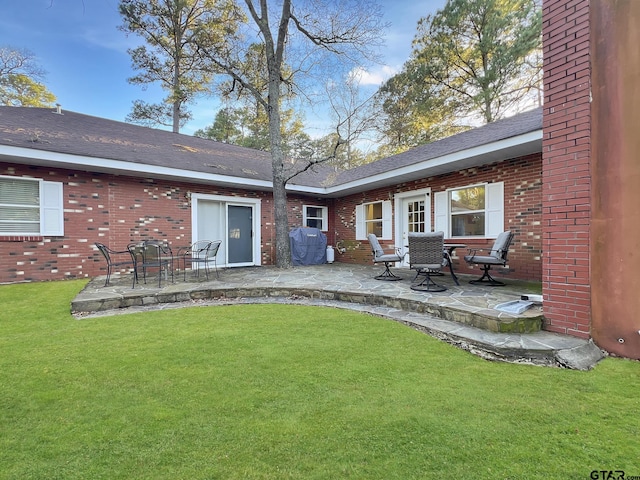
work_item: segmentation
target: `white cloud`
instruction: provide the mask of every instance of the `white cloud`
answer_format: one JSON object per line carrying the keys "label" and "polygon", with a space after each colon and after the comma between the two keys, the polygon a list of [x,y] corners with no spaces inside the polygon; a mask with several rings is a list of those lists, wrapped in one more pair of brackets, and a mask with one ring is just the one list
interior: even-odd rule
{"label": "white cloud", "polygon": [[367,70],[361,67],[358,67],[350,72],[350,77],[355,80],[359,86],[379,86],[400,71],[396,68],[384,65],[374,70]]}

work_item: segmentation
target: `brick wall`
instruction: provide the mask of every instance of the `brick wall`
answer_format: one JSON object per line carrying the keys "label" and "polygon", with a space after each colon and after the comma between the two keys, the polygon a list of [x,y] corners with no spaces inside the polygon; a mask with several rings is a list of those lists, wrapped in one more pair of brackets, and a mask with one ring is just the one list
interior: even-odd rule
{"label": "brick wall", "polygon": [[591,182],[590,177],[590,126],[591,122],[590,99],[589,0],[543,0],[544,85],[545,95],[543,129],[543,245],[544,254],[542,275],[546,326],[547,330],[588,337],[590,321],[589,235]]}
{"label": "brick wall", "polygon": [[[14,175],[64,183],[64,237],[14,236],[0,236],[0,283],[91,277],[106,274],[106,262],[93,244],[97,241],[117,250],[124,249],[128,243],[151,238],[165,240],[174,248],[188,245],[192,239],[191,208],[187,193],[193,193],[261,199],[261,264],[268,265],[275,264],[275,232],[272,193],[253,191],[238,191],[232,189],[148,179],[36,167],[20,166],[0,162],[0,175]],[[292,195],[288,195],[289,222],[292,227],[302,226],[302,206],[306,204],[331,207],[332,200]],[[333,220],[329,217],[328,243],[333,242]]]}
{"label": "brick wall", "polygon": [[[371,263],[370,247],[367,241],[355,240],[355,206],[367,202],[388,200],[393,194],[431,187],[432,195],[436,192],[478,183],[503,181],[505,185],[505,228],[513,231],[515,235],[510,251],[508,269],[497,269],[498,275],[527,280],[540,281],[542,273],[542,206],[541,202],[542,190],[542,160],[539,154],[460,171],[436,177],[431,177],[416,181],[399,184],[393,187],[374,190],[335,200],[335,229],[337,238],[347,250],[344,254],[336,253],[336,260],[349,263]],[[470,267],[461,258],[465,251],[456,252],[460,256],[456,261],[456,270],[461,273],[480,274],[478,267]],[[474,248],[487,248],[493,244],[493,240],[465,240],[463,242]],[[389,241],[380,241],[383,247],[393,248],[396,239]],[[433,224],[433,209],[431,215]]]}
{"label": "brick wall", "polygon": [[[37,178],[64,183],[64,237],[0,237],[0,282],[32,281],[91,277],[106,273],[105,263],[100,253],[94,248],[94,242],[101,242],[115,249],[124,249],[128,243],[149,238],[164,239],[174,247],[187,246],[192,240],[191,207],[186,196],[187,192],[217,195],[237,196],[239,192],[228,189],[121,176],[113,176],[34,167],[22,167],[0,163],[0,175],[13,175]],[[241,196],[262,199],[262,233],[264,241],[261,256],[264,264],[273,263],[273,215],[271,195],[264,192],[246,191]]]}
{"label": "brick wall", "polygon": [[[274,264],[275,234],[272,197],[270,193],[251,191],[238,192],[230,189],[129,177],[120,177],[35,167],[18,167],[0,163],[0,175],[15,175],[64,182],[65,237],[0,237],[0,282],[28,281],[91,277],[105,273],[105,261],[93,245],[97,241],[116,249],[125,248],[128,243],[148,238],[164,239],[174,247],[190,244],[192,232],[191,211],[186,192],[230,196],[241,196],[261,199],[261,260],[263,265]],[[381,189],[340,199],[327,199],[292,195],[288,197],[290,227],[302,226],[302,204],[329,206],[328,244],[335,245],[339,240],[349,242],[347,254],[336,253],[336,261],[370,263],[371,257],[368,242],[355,242],[355,206],[365,201],[385,200],[395,193],[431,187],[433,192],[486,181],[505,181],[505,225],[516,233],[510,256],[509,269],[503,273],[516,278],[540,280],[540,215],[541,163],[540,156],[530,156],[414,182],[399,184],[390,189]],[[480,247],[488,246],[491,242],[469,241]],[[461,262],[460,271],[467,271],[467,265]]]}

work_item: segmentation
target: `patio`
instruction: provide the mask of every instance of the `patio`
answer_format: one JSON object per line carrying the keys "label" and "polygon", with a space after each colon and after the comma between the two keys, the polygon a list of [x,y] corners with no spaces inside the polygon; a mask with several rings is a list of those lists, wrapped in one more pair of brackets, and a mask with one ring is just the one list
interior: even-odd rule
{"label": "patio", "polygon": [[413,291],[409,288],[415,273],[407,269],[393,269],[394,273],[402,277],[402,281],[390,282],[373,279],[381,267],[336,263],[322,265],[296,267],[284,270],[273,267],[251,267],[227,269],[220,272],[220,278],[207,281],[188,272],[186,283],[177,275],[175,283],[163,281],[160,288],[153,275],[146,284],[140,282],[133,290],[131,275],[114,275],[109,286],[104,286],[105,276],[94,278],[72,303],[72,313],[78,318],[102,316],[153,309],[172,308],[195,305],[218,305],[238,303],[297,303],[353,309],[398,321],[486,358],[583,369],[590,368],[603,357],[601,351],[590,341],[540,330],[544,321],[542,304],[537,304],[517,315],[494,309],[499,304],[520,299],[522,295],[538,293],[531,284],[508,279],[505,288],[470,285],[466,276],[461,276],[458,287],[447,273],[436,280],[448,290],[433,293]]}

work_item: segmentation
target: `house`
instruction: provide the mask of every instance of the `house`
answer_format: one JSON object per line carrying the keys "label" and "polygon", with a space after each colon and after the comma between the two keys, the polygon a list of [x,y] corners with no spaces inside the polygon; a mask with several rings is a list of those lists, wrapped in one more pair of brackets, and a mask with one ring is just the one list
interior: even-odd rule
{"label": "house", "polygon": [[[511,229],[516,235],[503,276],[542,281],[547,330],[588,338],[612,354],[640,359],[639,232],[640,137],[635,130],[640,112],[637,88],[640,1],[543,0],[544,107],[342,173],[319,168],[294,179],[288,186],[290,226],[311,225],[324,229],[330,244],[341,246],[336,261],[369,262],[371,256],[364,235],[369,228],[386,244],[404,248],[406,231],[437,229],[472,246],[487,246],[498,230]],[[273,202],[270,187],[270,158],[265,153],[68,112],[1,107],[0,120],[0,282],[85,277],[101,273],[102,262],[92,245],[97,240],[115,247],[146,237],[163,238],[175,245],[185,245],[195,238],[222,238],[221,261],[228,266],[273,264],[274,256]]]}
{"label": "house", "polygon": [[[8,213],[0,222],[1,282],[96,276],[105,266],[93,244],[97,241],[118,249],[143,238],[161,238],[176,246],[184,246],[199,238],[223,239],[219,259],[225,267],[274,264],[273,201],[271,191],[271,158],[267,153],[208,140],[69,112],[44,108],[0,107],[0,207]],[[348,171],[338,172],[326,166],[312,169],[290,181],[288,207],[291,226],[317,226],[326,232],[330,244],[341,246],[338,261],[369,263],[372,255],[365,235],[372,230],[384,243],[405,249],[407,232],[441,229],[451,238],[465,238],[470,245],[486,246],[506,227],[516,232],[510,263],[503,273],[519,279],[541,280],[541,108]],[[476,198],[474,206],[458,201],[471,195]]]}
{"label": "house", "polygon": [[[271,161],[268,153],[59,110],[9,107],[0,107],[1,154],[0,159],[0,190],[6,192],[0,204],[11,202],[3,209],[13,211],[0,220],[0,247],[3,259],[0,281],[39,280],[93,276],[102,268],[100,256],[93,255],[92,245],[96,240],[114,247],[123,247],[131,241],[147,238],[165,239],[173,245],[186,246],[196,237],[226,240],[219,254],[229,266],[271,264],[273,258],[271,182]],[[304,191],[319,182],[311,171],[300,177],[299,184],[292,184],[294,190]],[[20,199],[20,207],[13,203],[13,198]],[[296,204],[296,195],[292,193],[292,203]]]}

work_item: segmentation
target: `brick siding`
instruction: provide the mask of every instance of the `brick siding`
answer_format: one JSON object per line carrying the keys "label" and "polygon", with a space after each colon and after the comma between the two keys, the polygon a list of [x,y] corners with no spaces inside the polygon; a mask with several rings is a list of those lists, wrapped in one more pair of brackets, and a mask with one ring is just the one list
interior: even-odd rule
{"label": "brick siding", "polygon": [[[346,249],[345,254],[337,253],[336,260],[351,263],[370,263],[372,256],[367,240],[355,240],[355,206],[362,203],[387,200],[395,194],[431,187],[432,194],[452,188],[487,182],[504,182],[505,206],[504,227],[513,231],[515,235],[510,249],[508,266],[504,269],[496,269],[497,275],[526,280],[540,281],[542,268],[542,162],[540,154],[463,170],[445,175],[399,184],[391,188],[383,188],[349,196],[335,200],[335,236]],[[458,257],[455,261],[456,272],[480,275],[480,268],[468,266],[462,259],[465,250],[456,252]],[[485,240],[465,239],[464,242],[473,248],[490,248],[494,240]],[[395,240],[381,241],[382,248],[392,248],[395,244]],[[431,212],[432,224],[434,216],[432,201]]]}
{"label": "brick siding", "polygon": [[590,152],[591,146],[590,85],[589,0],[544,0],[543,5],[544,82],[545,100],[543,115],[543,192],[542,203],[543,239],[542,247],[544,251],[542,272],[544,303],[547,330],[588,338],[590,325],[589,230],[591,207]]}
{"label": "brick siding", "polygon": [[[94,246],[94,242],[101,242],[115,249],[124,249],[128,243],[149,238],[164,239],[175,248],[189,244],[192,236],[191,209],[186,193],[192,193],[257,198],[261,199],[261,261],[263,265],[273,264],[275,256],[275,233],[272,195],[267,192],[245,191],[123,176],[114,176],[35,167],[0,164],[0,175],[15,175],[64,182],[65,237],[0,237],[0,283],[90,277],[105,274],[105,261]],[[541,164],[540,155],[535,155],[413,182],[399,184],[390,189],[381,189],[340,199],[329,199],[288,195],[289,223],[291,227],[302,226],[303,204],[329,206],[329,224],[326,232],[328,244],[335,245],[339,241],[349,240],[349,248],[345,254],[336,253],[336,261],[370,263],[371,257],[368,242],[355,242],[355,206],[365,201],[388,199],[390,194],[428,187],[434,192],[475,183],[494,181],[505,181],[505,224],[516,233],[510,256],[509,268],[502,273],[517,278],[540,280],[540,216]],[[468,242],[481,247],[487,247],[491,242]],[[464,272],[468,267],[462,261],[458,268]]]}
{"label": "brick siding", "polygon": [[[148,239],[164,239],[174,248],[188,245],[192,241],[191,212],[187,192],[230,196],[240,196],[236,190],[166,181],[93,173],[76,172],[59,169],[9,165],[0,163],[0,175],[14,175],[63,182],[64,222],[64,237],[38,237],[0,236],[0,283],[91,277],[106,273],[106,265],[102,256],[94,246],[94,242],[101,242],[114,249],[124,249],[128,243]],[[263,248],[260,255],[264,264],[272,263],[274,252],[273,204],[270,192],[244,191],[241,196],[261,199]]]}

